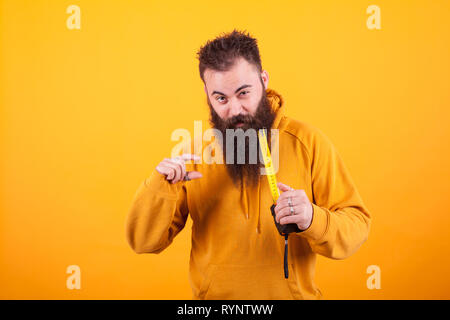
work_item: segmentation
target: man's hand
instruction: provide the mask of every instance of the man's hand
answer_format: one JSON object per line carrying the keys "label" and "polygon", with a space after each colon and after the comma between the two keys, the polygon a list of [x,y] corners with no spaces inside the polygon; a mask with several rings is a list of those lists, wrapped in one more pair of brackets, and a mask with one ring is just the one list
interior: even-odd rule
{"label": "man's hand", "polygon": [[292,223],[296,223],[300,230],[304,230],[308,229],[312,221],[313,213],[313,207],[304,190],[301,189],[295,190],[284,184],[279,182],[277,185],[279,189],[283,192],[278,199],[275,207],[276,221],[282,225]]}
{"label": "man's hand", "polygon": [[199,160],[200,158],[199,156],[192,154],[183,154],[182,156],[178,156],[173,158],[166,158],[157,165],[156,170],[167,177],[165,178],[173,184],[183,180],[187,181],[200,178],[203,176],[200,172],[194,171],[186,172],[185,161],[194,160]]}

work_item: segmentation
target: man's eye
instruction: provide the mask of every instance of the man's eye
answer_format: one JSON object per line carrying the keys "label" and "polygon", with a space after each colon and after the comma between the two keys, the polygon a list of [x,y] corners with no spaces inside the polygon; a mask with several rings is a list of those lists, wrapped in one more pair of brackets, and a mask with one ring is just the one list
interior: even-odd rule
{"label": "man's eye", "polygon": [[216,100],[220,102],[224,102],[225,100],[226,99],[222,96],[219,96]]}
{"label": "man's eye", "polygon": [[244,95],[248,93],[250,92],[248,91],[243,91],[239,94]]}

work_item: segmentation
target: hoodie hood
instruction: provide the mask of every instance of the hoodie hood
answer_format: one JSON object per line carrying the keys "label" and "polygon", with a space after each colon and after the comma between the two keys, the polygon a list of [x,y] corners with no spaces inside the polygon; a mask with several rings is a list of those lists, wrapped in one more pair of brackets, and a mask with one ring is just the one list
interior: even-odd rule
{"label": "hoodie hood", "polygon": [[266,89],[267,98],[269,99],[272,109],[276,112],[276,116],[273,123],[272,128],[278,128],[282,117],[284,116],[284,112],[285,108],[284,105],[284,101],[282,97],[279,93],[272,89],[268,88],[269,89]]}

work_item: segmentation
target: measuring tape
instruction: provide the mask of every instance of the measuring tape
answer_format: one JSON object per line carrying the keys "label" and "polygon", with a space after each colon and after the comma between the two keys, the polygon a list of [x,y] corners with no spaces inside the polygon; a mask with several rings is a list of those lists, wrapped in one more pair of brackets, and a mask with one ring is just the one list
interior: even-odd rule
{"label": "measuring tape", "polygon": [[273,202],[275,205],[280,195],[277,185],[277,182],[270,152],[267,141],[265,130],[259,130],[258,133],[259,137],[260,147],[262,154],[266,171],[266,174],[268,179],[270,191],[273,199]]}
{"label": "measuring tape", "polygon": [[297,225],[293,223],[282,225],[276,222],[275,213],[275,206],[277,201],[280,196],[279,190],[277,186],[277,182],[269,149],[266,136],[265,130],[259,130],[258,132],[260,147],[262,154],[269,184],[270,191],[273,199],[273,204],[270,209],[277,229],[280,235],[284,236],[285,240],[284,259],[284,273],[286,280],[289,276],[288,261],[288,237],[289,233],[296,232],[301,232]]}

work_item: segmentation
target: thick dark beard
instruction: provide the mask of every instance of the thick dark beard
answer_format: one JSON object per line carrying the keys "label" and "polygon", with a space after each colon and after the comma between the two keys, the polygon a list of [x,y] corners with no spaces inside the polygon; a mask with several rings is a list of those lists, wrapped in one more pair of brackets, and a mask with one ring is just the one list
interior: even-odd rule
{"label": "thick dark beard", "polygon": [[[249,129],[253,129],[257,132],[261,129],[266,128],[268,136],[270,138],[270,129],[276,116],[275,112],[272,107],[264,89],[262,96],[257,108],[254,116],[248,115],[239,115],[223,121],[213,108],[208,97],[207,102],[210,108],[210,122],[213,127],[222,133],[223,141],[223,157],[228,172],[235,186],[242,187],[245,179],[250,186],[254,186],[259,182],[260,170],[263,165],[259,159],[259,143],[258,138],[256,148],[250,145],[249,137],[245,137],[245,163],[241,164],[237,163],[238,146],[236,142],[227,141],[226,129],[242,129],[244,132]],[[227,163],[227,146],[234,146],[234,159],[233,163]],[[249,163],[250,150],[256,150],[257,154],[256,159],[256,163]],[[245,123],[240,127],[235,127],[238,122]]]}

